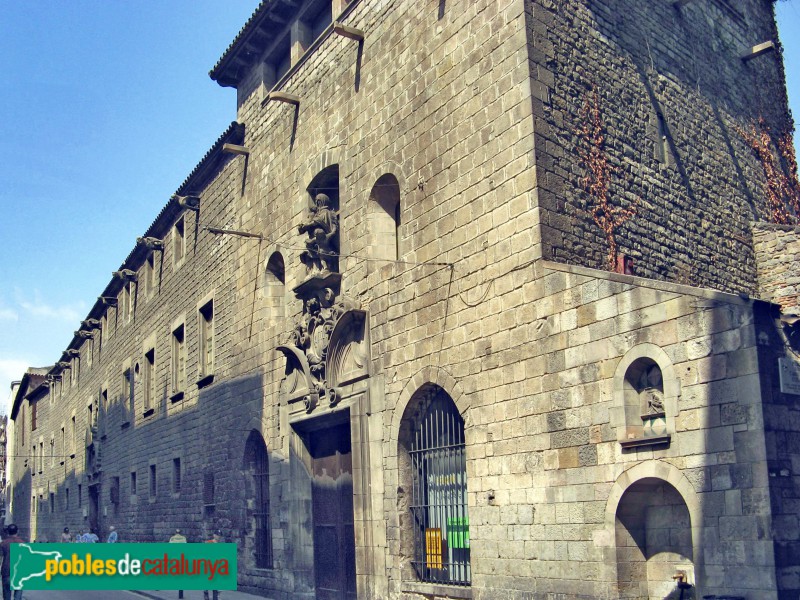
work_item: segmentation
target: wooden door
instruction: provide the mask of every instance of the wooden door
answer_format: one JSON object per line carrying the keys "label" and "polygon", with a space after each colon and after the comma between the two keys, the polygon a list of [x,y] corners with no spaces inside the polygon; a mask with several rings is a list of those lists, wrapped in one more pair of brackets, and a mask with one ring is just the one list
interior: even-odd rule
{"label": "wooden door", "polygon": [[318,600],[357,600],[356,585],[352,460],[349,422],[311,433],[310,453],[312,460],[312,499],[316,596]]}

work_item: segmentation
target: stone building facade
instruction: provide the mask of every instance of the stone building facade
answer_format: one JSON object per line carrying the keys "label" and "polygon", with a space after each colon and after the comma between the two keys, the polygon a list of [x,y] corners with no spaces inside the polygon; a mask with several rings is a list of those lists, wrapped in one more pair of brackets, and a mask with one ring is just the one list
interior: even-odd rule
{"label": "stone building facade", "polygon": [[762,168],[738,132],[760,117],[776,132],[790,125],[772,2],[713,0],[424,0],[264,0],[210,73],[215,82],[237,89],[237,117],[176,192],[119,268],[53,368],[19,388],[13,410],[11,515],[32,538],[51,539],[65,526],[105,532],[114,524],[122,541],[165,541],[177,527],[195,542],[217,529],[240,546],[239,587],[273,598],[660,598],[734,594],[749,599],[800,598],[800,549],[796,356],[778,306],[765,301],[751,225],[765,216]]}

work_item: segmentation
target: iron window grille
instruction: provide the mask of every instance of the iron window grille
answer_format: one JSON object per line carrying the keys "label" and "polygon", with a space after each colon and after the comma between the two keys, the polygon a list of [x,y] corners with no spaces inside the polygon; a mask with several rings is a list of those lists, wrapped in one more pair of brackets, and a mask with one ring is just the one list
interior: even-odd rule
{"label": "iron window grille", "polygon": [[412,469],[412,501],[411,508],[414,530],[414,568],[419,579],[423,581],[467,586],[471,584],[469,525],[467,506],[466,467],[464,432],[464,423],[452,400],[440,389],[429,401],[414,426],[410,454]]}

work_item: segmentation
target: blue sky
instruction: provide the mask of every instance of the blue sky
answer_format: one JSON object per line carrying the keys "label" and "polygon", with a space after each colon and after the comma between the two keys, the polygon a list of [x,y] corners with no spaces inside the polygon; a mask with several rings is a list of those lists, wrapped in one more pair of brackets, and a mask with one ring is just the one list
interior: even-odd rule
{"label": "blue sky", "polygon": [[[159,2],[127,2],[103,0],[71,0],[67,2],[4,2],[0,31],[0,183],[0,238],[5,245],[0,267],[0,410],[10,397],[10,381],[20,378],[28,366],[44,366],[57,361],[78,325],[143,232],[215,140],[235,118],[235,91],[212,82],[207,74],[258,4],[258,0],[167,0]],[[793,111],[800,116],[800,0],[788,0],[777,5]]]}

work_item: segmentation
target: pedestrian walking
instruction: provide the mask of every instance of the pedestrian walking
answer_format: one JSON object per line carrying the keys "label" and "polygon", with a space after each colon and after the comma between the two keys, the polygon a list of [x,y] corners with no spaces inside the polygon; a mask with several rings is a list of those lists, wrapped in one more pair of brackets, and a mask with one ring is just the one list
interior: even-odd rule
{"label": "pedestrian walking", "polygon": [[[222,539],[222,532],[219,530],[215,530],[213,534],[211,539],[207,539],[205,543],[221,543]],[[213,600],[219,600],[221,596],[220,591],[217,590],[213,590],[212,593]],[[205,589],[203,593],[204,597],[204,600],[212,600],[209,596],[209,591]]]}
{"label": "pedestrian walking", "polygon": [[[12,591],[10,587],[10,545],[14,543],[23,543],[26,541],[18,536],[18,529],[17,525],[12,523],[8,525],[6,529],[7,535],[0,544],[0,558],[2,558],[2,565],[0,568],[0,573],[2,580],[3,600],[12,600]],[[13,590],[13,600],[22,600],[22,590]]]}

